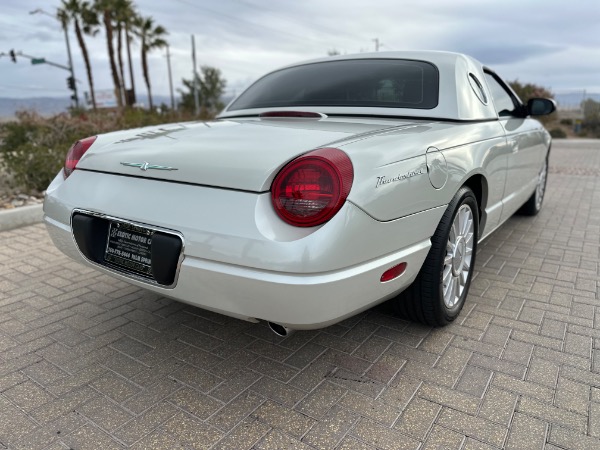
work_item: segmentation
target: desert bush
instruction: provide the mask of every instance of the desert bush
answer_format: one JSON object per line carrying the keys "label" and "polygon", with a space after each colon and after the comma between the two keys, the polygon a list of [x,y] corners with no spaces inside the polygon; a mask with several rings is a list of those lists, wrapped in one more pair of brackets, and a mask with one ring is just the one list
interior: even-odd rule
{"label": "desert bush", "polygon": [[553,128],[549,131],[549,132],[552,137],[561,139],[562,138],[566,138],[567,136],[566,132],[561,128],[557,127]]}
{"label": "desert bush", "polygon": [[564,118],[560,120],[560,124],[562,125],[569,126],[573,126],[573,119],[569,118]]}
{"label": "desert bush", "polygon": [[[554,95],[549,88],[532,83],[523,83],[518,80],[509,82],[510,86],[520,99],[526,105],[529,99],[534,98],[553,98]],[[547,126],[556,119],[558,113],[554,112],[547,116],[539,116],[535,118]]]}
{"label": "desert bush", "polygon": [[584,118],[582,122],[582,133],[598,138],[600,137],[600,102],[596,101],[592,99],[588,99],[582,102],[582,107],[584,115]]}
{"label": "desert bush", "polygon": [[0,124],[0,152],[4,171],[11,174],[13,183],[31,193],[43,191],[54,177],[62,165],[66,153],[71,144],[78,139],[95,133],[93,125],[87,121],[75,120],[65,114],[57,115],[47,120],[32,112],[18,112],[16,121]]}

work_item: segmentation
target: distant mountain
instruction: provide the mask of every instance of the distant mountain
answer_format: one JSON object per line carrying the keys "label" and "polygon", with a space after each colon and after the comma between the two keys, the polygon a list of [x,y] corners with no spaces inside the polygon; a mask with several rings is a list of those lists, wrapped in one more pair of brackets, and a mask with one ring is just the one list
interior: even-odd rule
{"label": "distant mountain", "polygon": [[588,93],[584,91],[567,93],[560,94],[556,94],[555,99],[558,105],[558,110],[562,109],[566,110],[575,109],[579,109],[581,104],[584,99],[592,99],[596,101],[600,101],[600,93]]}
{"label": "distant mountain", "polygon": [[[0,97],[0,120],[8,120],[14,117],[15,113],[20,110],[34,110],[43,116],[48,116],[67,111],[71,104],[71,100],[67,97],[42,97],[20,98],[12,98]],[[162,104],[170,105],[170,96],[153,96],[153,103],[159,106]],[[138,101],[143,104],[147,104],[147,95],[138,96]]]}
{"label": "distant mountain", "polygon": [[0,120],[13,118],[15,113],[20,110],[34,110],[42,115],[47,116],[66,111],[71,103],[70,98],[54,97],[44,97],[26,98],[22,99],[18,98],[0,98]]}

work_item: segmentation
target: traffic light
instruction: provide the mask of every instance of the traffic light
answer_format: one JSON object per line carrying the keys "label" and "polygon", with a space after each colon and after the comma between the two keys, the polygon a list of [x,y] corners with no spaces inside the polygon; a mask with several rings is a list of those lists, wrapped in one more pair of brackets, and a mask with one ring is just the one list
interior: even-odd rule
{"label": "traffic light", "polygon": [[70,75],[67,79],[67,85],[69,89],[75,91],[76,87],[75,86],[75,79],[71,76]]}
{"label": "traffic light", "polygon": [[13,63],[17,63],[16,54],[14,50],[15,49],[11,49],[9,53],[11,59]]}

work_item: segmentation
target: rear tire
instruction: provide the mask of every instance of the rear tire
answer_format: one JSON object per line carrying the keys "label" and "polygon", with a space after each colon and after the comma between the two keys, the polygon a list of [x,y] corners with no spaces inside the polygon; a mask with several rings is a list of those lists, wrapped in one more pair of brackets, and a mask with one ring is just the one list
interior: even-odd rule
{"label": "rear tire", "polygon": [[522,206],[519,210],[518,213],[522,215],[533,216],[537,215],[541,211],[546,187],[548,171],[548,158],[546,158],[542,167],[539,173],[536,188],[531,197]]}
{"label": "rear tire", "polygon": [[431,240],[431,248],[416,279],[411,286],[392,301],[395,311],[403,316],[430,326],[442,326],[454,321],[461,311],[468,293],[475,262],[479,224],[478,204],[475,196],[471,189],[465,186],[460,189],[449,204]]}

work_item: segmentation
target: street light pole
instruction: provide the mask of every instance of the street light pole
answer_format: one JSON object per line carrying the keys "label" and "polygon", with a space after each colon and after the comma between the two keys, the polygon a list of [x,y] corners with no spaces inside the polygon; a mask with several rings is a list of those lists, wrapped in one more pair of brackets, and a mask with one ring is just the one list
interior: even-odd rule
{"label": "street light pole", "polygon": [[375,38],[371,40],[375,42],[375,51],[378,52],[380,47],[383,44],[380,44],[379,38]]}
{"label": "street light pole", "polygon": [[[74,72],[72,57],[71,52],[70,43],[68,33],[68,28],[66,23],[61,23],[64,33],[67,50],[68,58],[69,65],[68,65],[71,75],[71,76],[74,81],[73,86],[73,98],[76,108],[80,107],[79,106],[79,102],[77,88],[76,80]],[[57,20],[57,17],[47,12],[40,8],[38,8],[28,13],[34,15],[35,14],[39,13],[47,15]]]}
{"label": "street light pole", "polygon": [[199,99],[199,95],[197,81],[198,76],[196,66],[196,54],[195,41],[195,37],[192,33],[191,37],[192,49],[193,73],[193,91],[195,111],[195,115],[198,116],[200,112]]}

